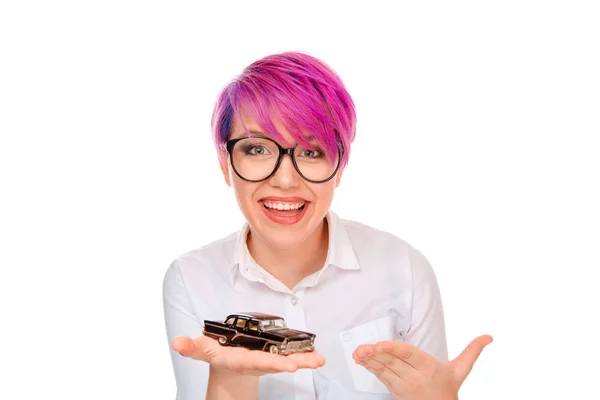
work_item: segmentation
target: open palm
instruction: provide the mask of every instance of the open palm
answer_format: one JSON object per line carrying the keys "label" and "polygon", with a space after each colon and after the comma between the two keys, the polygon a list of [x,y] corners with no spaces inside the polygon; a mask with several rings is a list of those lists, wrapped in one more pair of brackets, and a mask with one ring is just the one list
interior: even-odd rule
{"label": "open palm", "polygon": [[286,356],[274,354],[258,350],[250,350],[242,347],[222,346],[215,340],[206,336],[200,336],[193,338],[185,336],[177,336],[172,341],[172,348],[183,356],[209,363],[214,368],[221,368],[247,375],[260,376],[271,373],[286,372],[294,372],[298,369],[303,368],[315,369],[325,365],[325,358],[316,351],[300,353],[294,353]]}

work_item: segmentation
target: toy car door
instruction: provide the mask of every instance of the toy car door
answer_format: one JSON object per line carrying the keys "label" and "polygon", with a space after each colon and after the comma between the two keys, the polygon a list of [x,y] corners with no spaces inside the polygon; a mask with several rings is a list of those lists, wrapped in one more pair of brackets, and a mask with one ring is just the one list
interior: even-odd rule
{"label": "toy car door", "polygon": [[236,336],[235,340],[232,341],[233,343],[247,348],[254,349],[259,349],[263,346],[260,346],[258,334],[258,324],[254,321],[250,319],[243,317],[238,317],[235,324],[236,329],[239,335]]}

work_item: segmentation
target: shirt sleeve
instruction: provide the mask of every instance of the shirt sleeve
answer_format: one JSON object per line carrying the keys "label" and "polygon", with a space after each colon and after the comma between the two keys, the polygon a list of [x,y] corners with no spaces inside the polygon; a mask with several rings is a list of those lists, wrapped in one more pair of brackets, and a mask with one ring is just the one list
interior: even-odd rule
{"label": "shirt sleeve", "polygon": [[165,323],[169,349],[173,366],[177,388],[176,400],[195,400],[205,398],[208,382],[209,366],[204,362],[184,357],[172,349],[171,342],[177,336],[185,336],[194,337],[202,335],[203,323],[196,315],[185,286],[181,270],[175,260],[167,270],[163,283],[163,303]]}
{"label": "shirt sleeve", "polygon": [[442,361],[448,361],[448,355],[444,315],[440,291],[434,270],[424,255],[409,245],[408,252],[412,273],[413,289],[411,318],[409,327],[404,337],[404,342],[409,343],[434,356]]}

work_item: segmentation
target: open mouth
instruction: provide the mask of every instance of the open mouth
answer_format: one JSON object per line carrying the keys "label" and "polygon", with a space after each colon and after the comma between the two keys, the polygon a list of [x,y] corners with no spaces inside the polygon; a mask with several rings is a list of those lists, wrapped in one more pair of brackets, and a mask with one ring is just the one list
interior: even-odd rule
{"label": "open mouth", "polygon": [[270,201],[263,200],[261,203],[265,210],[269,213],[280,216],[295,216],[300,214],[305,208],[307,203],[306,201],[286,202],[274,201]]}

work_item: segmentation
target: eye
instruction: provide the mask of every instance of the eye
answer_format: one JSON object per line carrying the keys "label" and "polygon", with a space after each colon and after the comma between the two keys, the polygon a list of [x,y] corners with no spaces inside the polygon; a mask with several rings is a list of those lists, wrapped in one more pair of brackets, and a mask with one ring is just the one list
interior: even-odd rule
{"label": "eye", "polygon": [[269,153],[268,149],[264,146],[260,145],[255,145],[246,149],[246,153],[248,154],[255,155],[264,155],[269,154]]}
{"label": "eye", "polygon": [[299,154],[303,157],[312,158],[318,158],[323,156],[323,152],[319,150],[315,149],[305,149]]}

